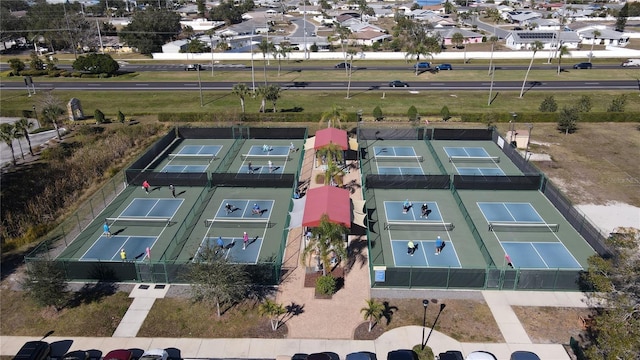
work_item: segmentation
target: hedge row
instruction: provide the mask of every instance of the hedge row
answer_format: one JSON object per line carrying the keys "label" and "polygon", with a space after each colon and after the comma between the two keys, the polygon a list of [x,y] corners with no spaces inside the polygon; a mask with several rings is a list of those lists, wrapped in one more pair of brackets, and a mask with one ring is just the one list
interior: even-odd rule
{"label": "hedge row", "polygon": [[[640,122],[640,113],[636,112],[625,112],[621,113],[615,112],[590,112],[586,113],[580,113],[579,122]],[[509,113],[464,113],[462,114],[456,114],[453,116],[459,116],[463,122],[481,122],[486,123],[490,121],[494,123],[508,122],[514,119],[513,115]],[[536,112],[534,113],[517,113],[515,121],[519,123],[553,123],[558,122],[559,112],[550,113]]]}
{"label": "hedge row", "polygon": [[[106,73],[97,74],[89,73],[85,73],[78,71],[72,71],[57,69],[55,70],[26,70],[20,71],[19,76],[30,76],[37,77],[35,76],[56,77],[63,77],[86,78],[108,78],[111,76]],[[11,71],[8,76],[15,76]]]}
{"label": "hedge row", "polygon": [[[162,113],[158,114],[158,120],[162,122],[206,122],[227,121],[260,122],[266,122],[270,121],[279,122],[316,122],[322,117],[322,113],[304,112],[292,112],[274,113],[270,112],[264,113],[250,113],[246,114],[234,113],[225,113],[219,112],[217,113]],[[357,113],[346,113],[344,122],[357,122]]]}

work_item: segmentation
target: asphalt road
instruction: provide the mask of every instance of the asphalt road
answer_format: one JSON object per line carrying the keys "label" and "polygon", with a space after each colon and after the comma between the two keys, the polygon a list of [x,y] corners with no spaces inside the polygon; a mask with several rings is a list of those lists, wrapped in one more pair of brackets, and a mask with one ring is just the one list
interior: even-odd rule
{"label": "asphalt road", "polygon": [[[37,90],[50,90],[101,91],[199,91],[200,87],[198,81],[152,82],[103,82],[99,81],[81,82],[48,82],[42,78],[33,82]],[[490,81],[408,81],[409,88],[392,88],[388,86],[388,82],[372,81],[351,82],[351,90],[419,91],[430,90],[447,90],[470,91],[487,90],[491,85]],[[586,81],[534,81],[528,82],[525,88],[529,90],[557,91],[568,90],[640,90],[640,80],[588,80]],[[344,90],[348,85],[348,81],[275,82],[271,81],[268,83],[278,85],[283,89],[312,90]],[[230,91],[237,82],[208,82],[201,82],[201,89],[210,91],[215,90]],[[522,81],[496,81],[493,85],[494,90],[512,91],[521,89]],[[25,85],[20,82],[3,82],[0,87],[4,90],[25,90]],[[263,82],[255,81],[255,87],[260,86]]]}

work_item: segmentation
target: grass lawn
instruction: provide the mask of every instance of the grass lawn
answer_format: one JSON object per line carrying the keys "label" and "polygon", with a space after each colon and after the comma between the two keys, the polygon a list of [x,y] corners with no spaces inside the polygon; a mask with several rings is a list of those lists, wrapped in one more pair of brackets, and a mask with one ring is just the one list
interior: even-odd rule
{"label": "grass lawn", "polygon": [[77,303],[58,312],[50,308],[41,308],[30,299],[25,293],[4,289],[1,294],[0,309],[2,324],[0,331],[0,335],[27,336],[43,335],[51,330],[55,330],[55,336],[87,336],[110,337],[117,327],[132,301],[125,292],[118,292],[112,295],[101,297],[93,300],[90,296],[78,300]]}
{"label": "grass lawn", "polygon": [[[487,106],[489,92],[467,91],[420,91],[416,93],[405,90],[352,90],[350,99],[345,99],[346,91],[299,91],[284,89],[276,106],[279,112],[296,111],[323,113],[335,105],[347,112],[356,112],[362,108],[365,120],[371,120],[373,108],[378,104],[381,108],[384,116],[397,115],[399,120],[404,120],[409,107],[416,106],[418,113],[423,115],[438,114],[445,104],[453,115],[463,112],[494,112],[498,113],[521,112],[537,112],[540,104],[546,96],[554,95],[560,109],[564,106],[573,106],[582,95],[591,95],[594,112],[604,112],[615,97],[621,94],[629,94],[625,111],[632,112],[640,111],[640,101],[631,101],[637,98],[637,93],[630,91],[568,91],[551,93],[542,91],[528,91],[521,99],[518,91],[509,92],[493,91],[494,100],[491,106]],[[52,94],[61,99],[80,98],[86,116],[92,116],[96,108],[113,118],[120,109],[127,117],[167,112],[172,113],[208,113],[239,114],[241,110],[239,98],[228,91],[203,91],[204,106],[200,107],[200,100],[197,91],[159,91],[155,92],[133,91],[112,91],[98,92],[76,91],[61,91],[55,90]],[[4,112],[29,110],[42,99],[42,91],[30,98],[22,91],[3,91],[0,98],[0,105]],[[261,101],[248,97],[246,101],[247,113],[257,113]],[[267,108],[272,109],[271,103],[267,103]]]}

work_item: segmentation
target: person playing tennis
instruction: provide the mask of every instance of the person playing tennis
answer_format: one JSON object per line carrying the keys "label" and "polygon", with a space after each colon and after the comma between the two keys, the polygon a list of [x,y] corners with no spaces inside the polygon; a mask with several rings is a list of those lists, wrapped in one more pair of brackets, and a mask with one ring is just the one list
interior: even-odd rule
{"label": "person playing tennis", "polygon": [[232,212],[233,211],[233,207],[230,203],[226,203],[225,208],[226,213],[228,214]]}
{"label": "person playing tennis", "polygon": [[403,204],[403,212],[404,214],[408,213],[409,209],[412,207],[412,203],[407,199],[406,199]]}
{"label": "person playing tennis", "polygon": [[423,203],[423,205],[421,207],[421,217],[426,217],[428,216],[427,211],[428,213],[428,207],[427,203]]}
{"label": "person playing tennis", "polygon": [[252,215],[262,215],[262,213],[259,205],[255,203],[252,209]]}

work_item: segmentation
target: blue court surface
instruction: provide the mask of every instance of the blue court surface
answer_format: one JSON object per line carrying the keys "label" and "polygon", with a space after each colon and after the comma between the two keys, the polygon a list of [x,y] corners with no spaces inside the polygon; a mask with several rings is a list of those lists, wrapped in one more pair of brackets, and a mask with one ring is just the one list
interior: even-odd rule
{"label": "blue court surface", "polygon": [[[263,241],[263,238],[254,237],[250,237],[246,249],[243,249],[243,242],[242,236],[237,237],[223,237],[224,249],[219,250],[224,251],[225,259],[233,263],[257,264],[258,258]],[[199,254],[201,250],[206,247],[217,249],[217,237],[205,237],[202,242],[194,258],[194,261],[198,259]]]}
{"label": "blue court surface", "polygon": [[461,175],[480,176],[503,176],[506,174],[498,167],[491,168],[473,167],[456,167],[457,172]]}
{"label": "blue court surface", "polygon": [[482,147],[445,147],[443,148],[446,153],[448,157],[458,157],[479,158],[489,158],[490,156],[486,150]]}
{"label": "blue court surface", "polygon": [[488,223],[494,222],[507,223],[537,223],[542,224],[545,222],[535,209],[530,203],[495,202],[478,202],[477,204]]}
{"label": "blue court surface", "polygon": [[187,156],[191,155],[195,156],[212,157],[216,157],[222,148],[222,145],[186,145],[180,149],[178,153],[173,155],[180,156]]}
{"label": "blue court surface", "polygon": [[[275,200],[237,199],[224,199],[221,203],[215,215],[214,220],[237,220],[242,221],[243,219],[249,221],[259,219],[265,219],[266,222],[269,219]],[[260,209],[258,215],[252,212],[254,204],[258,205]],[[226,204],[231,204],[231,211],[227,211]]]}
{"label": "blue court surface", "polygon": [[117,218],[154,219],[171,219],[183,202],[183,199],[167,199],[135,198]]}
{"label": "blue court surface", "polygon": [[404,167],[400,166],[396,167],[390,166],[380,166],[378,163],[378,174],[385,175],[424,175],[424,171],[423,171],[422,167]]}
{"label": "blue court surface", "polygon": [[254,157],[263,157],[267,158],[271,156],[278,157],[284,157],[289,155],[290,150],[291,150],[289,146],[272,146],[265,144],[268,146],[252,145],[247,155]]}
{"label": "blue court surface", "polygon": [[[384,201],[384,205],[387,222],[436,222],[441,223],[443,219],[436,202],[428,201],[414,201],[410,199],[410,202],[414,205],[409,208],[407,213],[403,213],[403,205],[404,201]],[[427,217],[421,217],[421,207],[425,202],[428,207]]]}
{"label": "blue court surface", "polygon": [[126,261],[132,261],[141,262],[146,259],[146,248],[152,248],[157,239],[155,236],[131,236],[115,235],[111,237],[107,237],[103,235],[98,238],[95,242],[80,259],[80,261],[122,261],[120,254],[121,249],[125,249],[126,255]]}
{"label": "blue court surface", "polygon": [[167,164],[161,171],[161,172],[184,173],[202,173],[207,171],[208,165],[173,165]]}
{"label": "blue court surface", "polygon": [[582,269],[582,267],[573,256],[561,242],[500,242],[506,254],[508,254],[514,268],[541,269],[557,268],[568,269]]}
{"label": "blue court surface", "polygon": [[462,268],[452,241],[446,241],[445,246],[439,255],[435,255],[435,240],[412,240],[418,246],[413,255],[410,255],[407,248],[408,240],[391,240],[394,262],[396,267],[451,267]]}
{"label": "blue court surface", "polygon": [[412,156],[416,156],[416,152],[412,146],[373,146],[373,153],[374,157],[399,157]]}
{"label": "blue court surface", "polygon": [[246,164],[242,164],[238,170],[238,174],[283,174],[286,166],[286,160],[276,159],[278,160],[272,161],[272,165],[270,168],[268,163],[255,164],[253,163],[249,164],[250,162]]}

